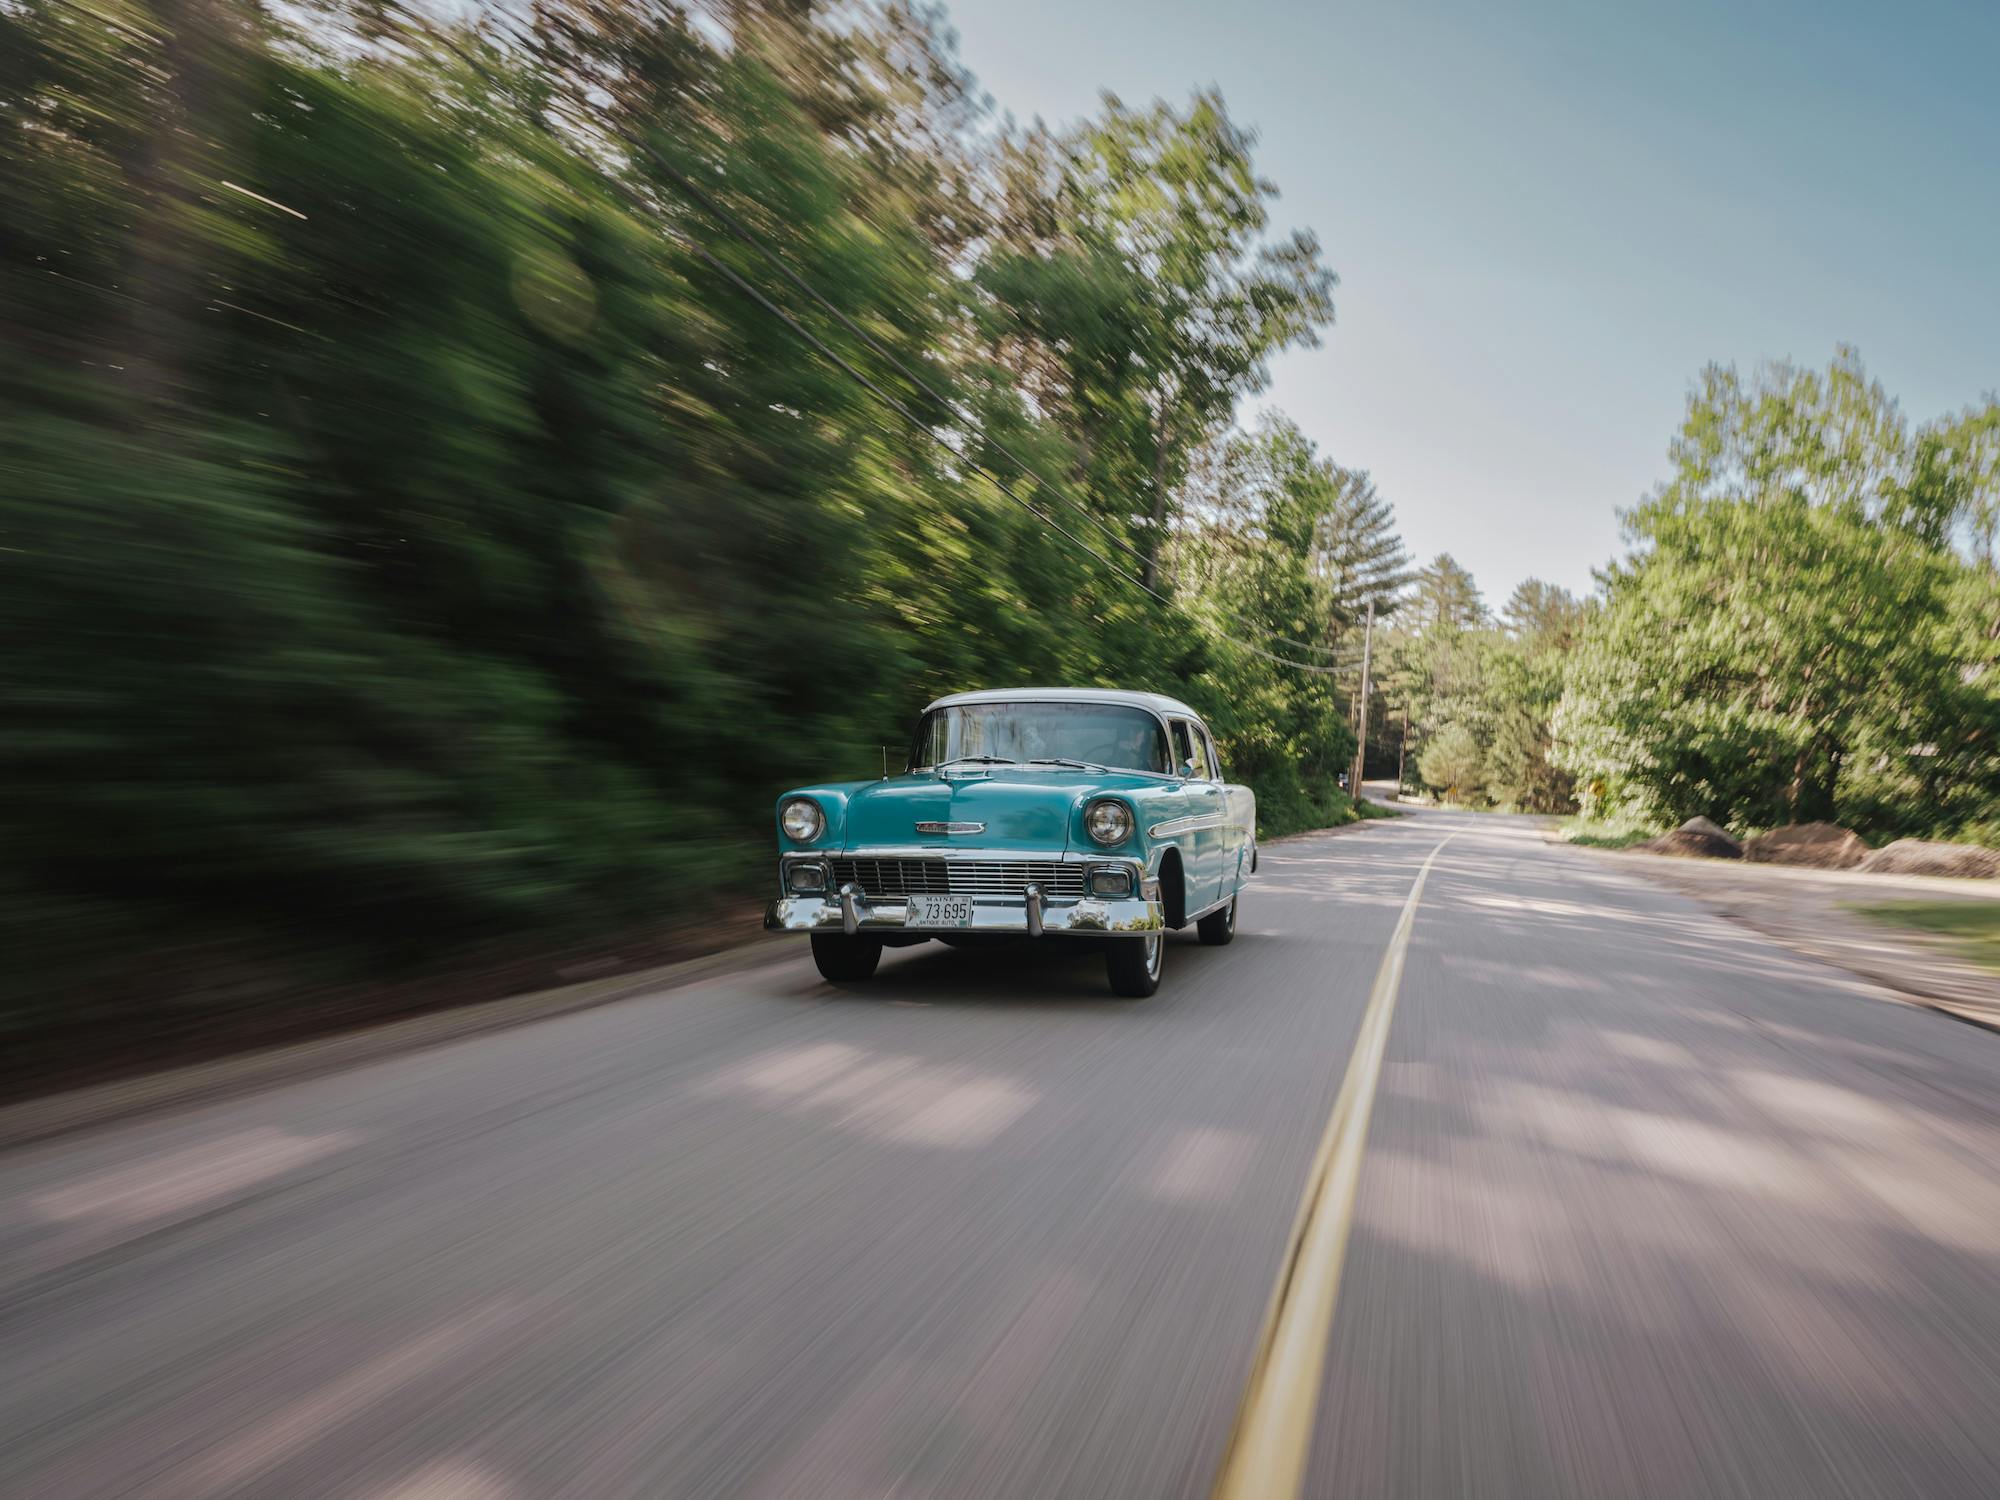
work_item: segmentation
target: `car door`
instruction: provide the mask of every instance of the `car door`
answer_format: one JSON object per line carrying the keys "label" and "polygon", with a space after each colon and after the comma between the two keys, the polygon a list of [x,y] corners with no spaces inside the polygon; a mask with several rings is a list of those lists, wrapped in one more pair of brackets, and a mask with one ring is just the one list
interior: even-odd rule
{"label": "car door", "polygon": [[1254,840],[1254,795],[1248,787],[1229,784],[1211,735],[1208,740],[1209,766],[1216,785],[1220,787],[1224,804],[1225,821],[1219,832],[1220,887],[1218,897],[1231,895],[1238,889],[1249,870],[1251,846]]}
{"label": "car door", "polygon": [[1192,916],[1219,900],[1223,878],[1223,848],[1227,833],[1227,801],[1221,784],[1214,775],[1210,742],[1204,726],[1197,721],[1175,719],[1172,724],[1177,769],[1187,770],[1183,786],[1187,801],[1187,810],[1179,840],[1183,853],[1187,913]]}

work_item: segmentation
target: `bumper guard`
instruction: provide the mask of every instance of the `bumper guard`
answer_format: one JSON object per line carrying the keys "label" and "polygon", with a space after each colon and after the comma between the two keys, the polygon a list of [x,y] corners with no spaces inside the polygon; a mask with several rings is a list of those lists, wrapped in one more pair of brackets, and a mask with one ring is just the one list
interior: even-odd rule
{"label": "bumper guard", "polygon": [[838,892],[786,895],[770,903],[763,922],[767,931],[801,933],[825,932],[942,935],[960,933],[1077,936],[1135,935],[1164,930],[1165,920],[1157,880],[1141,879],[1139,896],[1117,899],[1087,896],[1071,901],[1049,901],[1039,887],[1030,884],[1019,898],[973,897],[970,924],[954,927],[927,927],[910,923],[912,903],[892,896],[869,900],[856,884],[843,885]]}

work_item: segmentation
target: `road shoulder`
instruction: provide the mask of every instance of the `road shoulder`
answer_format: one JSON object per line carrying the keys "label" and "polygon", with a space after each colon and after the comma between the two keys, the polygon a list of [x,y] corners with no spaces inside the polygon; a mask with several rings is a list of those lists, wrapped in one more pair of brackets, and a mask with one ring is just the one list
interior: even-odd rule
{"label": "road shoulder", "polygon": [[2000,902],[2000,883],[1911,876],[1884,876],[1723,861],[1704,861],[1566,845],[1581,849],[1583,855],[1693,898],[1718,915],[1772,939],[1797,952],[1828,962],[1881,986],[1902,1001],[1937,1010],[1990,1029],[2000,1030],[2000,976],[1959,956],[1948,940],[1869,919],[1856,908],[1891,904],[1920,895],[1930,900]]}
{"label": "road shoulder", "polygon": [[349,1069],[386,1058],[649,994],[676,989],[714,977],[782,961],[796,951],[782,940],[759,935],[740,945],[676,963],[422,1013],[402,1019],[280,1046],[229,1054],[206,1061],[30,1098],[0,1108],[0,1151],[136,1116],[240,1097],[273,1086]]}

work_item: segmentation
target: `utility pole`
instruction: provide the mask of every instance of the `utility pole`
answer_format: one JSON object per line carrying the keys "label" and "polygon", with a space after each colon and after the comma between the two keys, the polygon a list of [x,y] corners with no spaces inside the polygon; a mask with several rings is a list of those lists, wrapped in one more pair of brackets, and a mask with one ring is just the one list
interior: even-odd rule
{"label": "utility pole", "polygon": [[1409,703],[1406,695],[1402,710],[1402,731],[1399,741],[1397,786],[1397,798],[1401,798],[1405,784],[1407,743],[1409,726]]}
{"label": "utility pole", "polygon": [[1372,629],[1375,612],[1375,602],[1372,596],[1367,605],[1360,687],[1357,745],[1350,782],[1350,793],[1358,803],[1361,797],[1367,743],[1372,643]]}

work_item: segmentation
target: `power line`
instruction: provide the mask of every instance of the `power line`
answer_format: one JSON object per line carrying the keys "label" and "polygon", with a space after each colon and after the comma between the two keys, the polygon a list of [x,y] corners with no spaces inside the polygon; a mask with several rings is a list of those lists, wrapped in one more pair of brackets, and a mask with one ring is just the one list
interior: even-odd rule
{"label": "power line", "polygon": [[1343,666],[1328,666],[1297,662],[1264,650],[1260,647],[1224,634],[1223,639],[1228,640],[1233,646],[1265,659],[1317,675],[1333,676],[1344,675],[1347,668]]}

